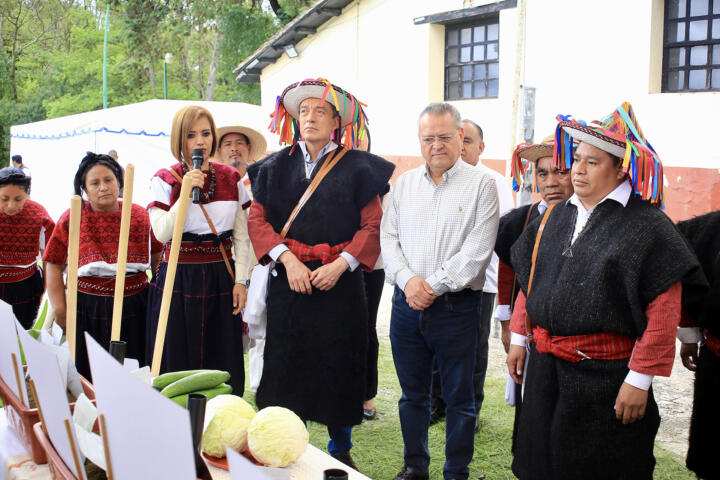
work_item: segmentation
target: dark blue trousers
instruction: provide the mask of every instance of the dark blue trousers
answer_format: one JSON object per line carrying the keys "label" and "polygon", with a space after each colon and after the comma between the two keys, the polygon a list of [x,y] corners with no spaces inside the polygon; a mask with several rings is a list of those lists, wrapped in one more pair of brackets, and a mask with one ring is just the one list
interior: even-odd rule
{"label": "dark blue trousers", "polygon": [[481,293],[468,290],[442,295],[425,311],[413,311],[407,303],[404,293],[396,287],[393,297],[390,336],[394,361],[402,392],[402,396],[399,402],[399,411],[404,442],[404,454],[405,466],[427,473],[430,459],[427,441],[429,422],[433,356],[438,360],[442,389],[446,404],[446,439],[444,477],[464,480],[468,478],[469,471],[468,467],[473,455],[475,415],[473,374],[476,358],[479,313]]}

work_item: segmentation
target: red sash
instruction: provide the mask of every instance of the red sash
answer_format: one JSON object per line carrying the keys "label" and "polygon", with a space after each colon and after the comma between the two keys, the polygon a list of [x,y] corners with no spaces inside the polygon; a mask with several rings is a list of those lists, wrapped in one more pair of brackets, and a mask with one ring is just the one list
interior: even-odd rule
{"label": "red sash", "polygon": [[718,357],[720,357],[720,339],[706,332],[705,335],[706,345],[708,349]]}
{"label": "red sash", "polygon": [[326,243],[311,246],[291,239],[286,239],[287,246],[298,259],[303,262],[307,262],[319,260],[324,264],[328,264],[338,258],[340,253],[352,242],[348,241],[332,246]]}
{"label": "red sash", "polygon": [[601,333],[571,336],[551,336],[546,329],[535,325],[533,329],[533,336],[538,353],[549,353],[558,358],[571,362],[578,362],[585,359],[610,360],[626,359],[630,357],[635,344],[635,340],[626,336],[614,333]]}

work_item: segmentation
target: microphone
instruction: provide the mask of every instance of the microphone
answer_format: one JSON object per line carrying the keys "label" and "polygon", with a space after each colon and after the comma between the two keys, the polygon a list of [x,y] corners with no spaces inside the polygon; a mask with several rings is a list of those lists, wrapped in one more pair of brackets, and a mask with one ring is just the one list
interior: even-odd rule
{"label": "microphone", "polygon": [[[201,149],[194,149],[192,152],[192,160],[194,169],[201,169],[203,162],[203,153]],[[201,187],[193,187],[192,192],[192,202],[199,205],[200,201]]]}

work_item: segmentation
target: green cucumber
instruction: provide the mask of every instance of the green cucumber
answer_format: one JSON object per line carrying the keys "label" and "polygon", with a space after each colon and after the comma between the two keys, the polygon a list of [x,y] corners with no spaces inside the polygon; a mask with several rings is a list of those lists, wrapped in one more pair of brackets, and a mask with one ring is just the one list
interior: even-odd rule
{"label": "green cucumber", "polygon": [[187,393],[208,389],[230,380],[230,374],[225,371],[205,371],[187,376],[172,383],[161,390],[162,394],[168,397],[173,397]]}
{"label": "green cucumber", "polygon": [[219,395],[224,394],[232,394],[232,387],[226,383],[222,383],[214,388],[192,392],[176,396],[170,398],[175,402],[182,407],[186,408],[188,395],[192,393],[205,395],[208,401],[209,400]]}
{"label": "green cucumber", "polygon": [[186,371],[182,371],[170,372],[160,375],[153,380],[153,387],[159,390],[161,390],[172,383],[180,379],[198,373],[215,371],[213,370],[188,370]]}

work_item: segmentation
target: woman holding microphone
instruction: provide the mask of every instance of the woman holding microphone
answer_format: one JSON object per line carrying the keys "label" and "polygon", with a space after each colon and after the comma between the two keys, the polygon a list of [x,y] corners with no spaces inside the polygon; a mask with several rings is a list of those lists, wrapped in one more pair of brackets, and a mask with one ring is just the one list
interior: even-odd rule
{"label": "woman holding microphone", "polygon": [[217,369],[230,371],[230,382],[235,394],[242,395],[244,388],[244,366],[242,350],[243,323],[240,314],[246,299],[248,253],[251,247],[247,231],[247,209],[251,203],[236,168],[208,160],[215,154],[217,134],[213,118],[209,111],[200,106],[187,106],[175,113],[171,131],[171,152],[178,162],[165,169],[160,169],[151,180],[152,202],[147,206],[157,239],[165,243],[164,254],[151,288],[148,315],[148,361],[152,353],[156,335],[162,295],[183,176],[189,176],[193,187],[200,190],[199,203],[190,203],[184,226],[168,320],[161,370],[165,372],[195,369]]}

